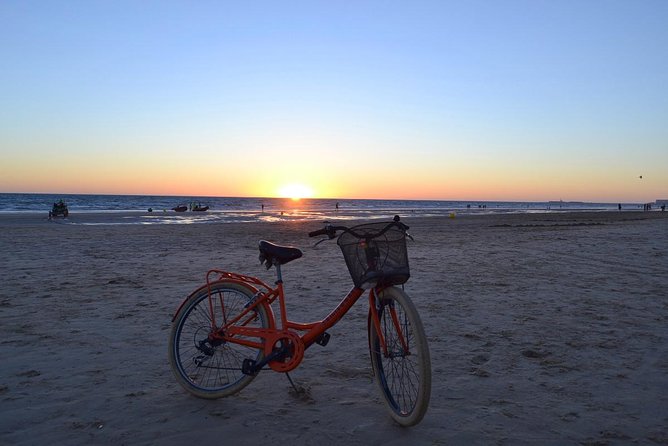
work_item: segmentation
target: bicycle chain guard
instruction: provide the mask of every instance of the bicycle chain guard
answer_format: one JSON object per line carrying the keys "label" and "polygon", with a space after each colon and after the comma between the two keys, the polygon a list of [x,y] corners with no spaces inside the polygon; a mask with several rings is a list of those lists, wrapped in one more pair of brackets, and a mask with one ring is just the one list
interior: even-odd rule
{"label": "bicycle chain guard", "polygon": [[291,331],[281,331],[273,334],[265,339],[265,347],[264,352],[266,357],[276,351],[285,350],[284,354],[279,355],[278,359],[272,360],[268,364],[272,370],[279,372],[288,372],[296,368],[302,362],[304,355],[305,347],[303,342],[299,335]]}

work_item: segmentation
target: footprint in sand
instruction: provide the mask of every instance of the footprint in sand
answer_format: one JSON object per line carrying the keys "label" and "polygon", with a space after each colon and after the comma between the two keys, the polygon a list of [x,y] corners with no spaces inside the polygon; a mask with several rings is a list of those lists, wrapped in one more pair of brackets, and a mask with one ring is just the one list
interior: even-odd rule
{"label": "footprint in sand", "polygon": [[550,352],[542,351],[538,351],[530,349],[526,349],[521,352],[524,357],[530,358],[541,359],[546,357],[550,355]]}
{"label": "footprint in sand", "polygon": [[490,373],[484,369],[477,367],[475,367],[470,370],[470,374],[476,376],[485,378],[490,376]]}
{"label": "footprint in sand", "polygon": [[481,365],[487,363],[489,360],[489,356],[485,354],[475,355],[471,360],[471,362],[476,365]]}
{"label": "footprint in sand", "polygon": [[480,354],[471,358],[471,362],[475,367],[470,368],[470,374],[480,377],[489,377],[490,373],[486,370],[479,366],[481,366],[489,361],[489,355],[484,354]]}

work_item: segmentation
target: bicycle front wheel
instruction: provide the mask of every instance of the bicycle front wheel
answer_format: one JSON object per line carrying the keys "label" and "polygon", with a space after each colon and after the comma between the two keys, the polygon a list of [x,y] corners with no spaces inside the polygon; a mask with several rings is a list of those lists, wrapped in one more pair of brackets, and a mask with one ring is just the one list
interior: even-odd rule
{"label": "bicycle front wheel", "polygon": [[[208,399],[215,399],[231,395],[238,392],[252,381],[255,376],[242,373],[242,367],[244,359],[259,361],[265,356],[262,350],[230,342],[208,340],[212,328],[211,307],[214,312],[216,323],[220,325],[237,317],[253,297],[253,293],[246,287],[233,283],[218,282],[211,285],[211,306],[206,285],[196,291],[184,304],[175,318],[169,338],[169,358],[171,367],[179,384],[195,396]],[[269,324],[266,308],[259,304],[256,308],[237,323],[247,327],[268,328]]]}
{"label": "bicycle front wheel", "polygon": [[404,291],[395,287],[389,287],[378,293],[376,304],[380,325],[377,330],[371,318],[369,322],[369,343],[372,366],[376,380],[393,419],[402,426],[412,426],[419,423],[427,411],[431,390],[431,364],[427,341],[422,322],[413,303]]}

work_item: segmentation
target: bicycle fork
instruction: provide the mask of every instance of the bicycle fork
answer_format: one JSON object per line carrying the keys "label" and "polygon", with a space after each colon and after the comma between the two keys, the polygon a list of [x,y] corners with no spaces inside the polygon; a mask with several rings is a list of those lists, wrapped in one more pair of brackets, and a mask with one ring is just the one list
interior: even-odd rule
{"label": "bicycle fork", "polygon": [[396,356],[395,352],[388,349],[387,341],[380,324],[380,311],[389,311],[391,321],[398,338],[401,348],[400,356],[407,356],[411,354],[405,334],[397,314],[396,309],[392,301],[386,304],[384,309],[376,288],[372,288],[369,294],[370,318],[370,324],[372,324],[377,334],[379,341],[382,354],[386,357],[391,357]]}

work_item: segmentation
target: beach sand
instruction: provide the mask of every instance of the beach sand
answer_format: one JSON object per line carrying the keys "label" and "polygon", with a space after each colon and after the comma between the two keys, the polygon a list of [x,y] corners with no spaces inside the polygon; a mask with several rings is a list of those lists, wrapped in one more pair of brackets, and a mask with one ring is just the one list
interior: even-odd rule
{"label": "beach sand", "polygon": [[265,239],[301,247],[305,257],[283,267],[290,317],[303,321],[323,318],[347,291],[351,282],[336,243],[324,243],[315,248],[305,233],[320,228],[313,222],[169,225],[80,225],[102,217],[71,215],[71,224],[50,223],[42,216],[0,215],[0,420],[0,445],[70,444],[75,445],[170,445],[208,443],[254,445],[277,441],[283,444],[407,445],[570,444],[668,444],[668,212],[599,212],[404,219],[416,240],[408,243],[412,277],[405,287],[421,314],[429,340],[432,363],[431,405],[421,425],[403,429],[392,422],[372,379],[366,336],[366,303],[362,299],[331,332],[332,338],[325,348],[314,344],[292,376],[309,394],[295,397],[285,376],[265,370],[238,395],[210,402],[190,396],[174,381],[166,354],[171,318],[181,301],[204,280],[205,271],[215,267],[255,275],[272,284],[275,276],[258,263],[257,240]]}

